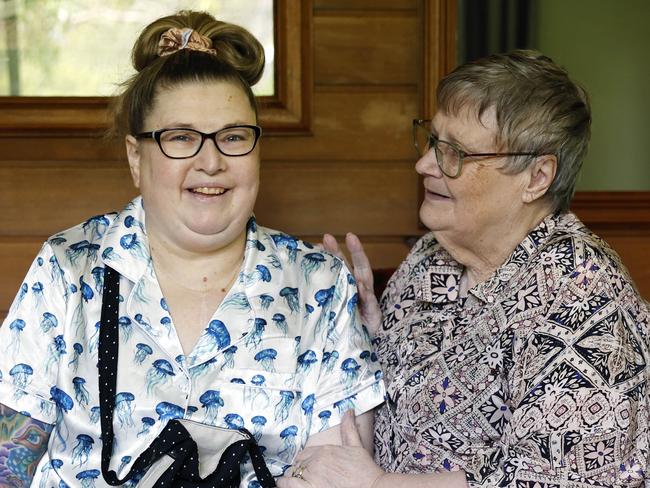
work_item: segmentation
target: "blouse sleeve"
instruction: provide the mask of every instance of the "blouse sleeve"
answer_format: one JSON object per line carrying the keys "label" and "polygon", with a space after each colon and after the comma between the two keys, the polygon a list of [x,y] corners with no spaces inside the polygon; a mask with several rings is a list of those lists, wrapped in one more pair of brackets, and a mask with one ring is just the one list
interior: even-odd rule
{"label": "blouse sleeve", "polygon": [[647,388],[648,331],[649,319],[647,304],[641,299],[624,271],[594,255],[580,263],[556,291],[555,303],[534,331],[515,345],[516,366],[510,380],[517,400],[512,416],[500,443],[477,456],[474,468],[467,472],[469,487],[534,486],[536,482],[554,480],[552,486],[643,486],[649,465],[649,398]]}
{"label": "blouse sleeve", "polygon": [[357,290],[355,281],[347,267],[343,263],[334,287],[331,307],[327,313],[325,337],[321,365],[314,395],[313,420],[310,429],[310,435],[340,423],[342,415],[349,409],[354,409],[357,415],[370,410],[384,401],[384,385],[379,363],[366,328],[362,323],[357,308]]}
{"label": "blouse sleeve", "polygon": [[0,355],[0,403],[46,423],[53,424],[56,416],[55,405],[52,400],[52,389],[55,385],[60,361],[64,359],[67,352],[65,339],[64,324],[66,317],[66,289],[62,271],[49,244],[45,244],[32,264],[0,330],[0,343],[3,351]]}

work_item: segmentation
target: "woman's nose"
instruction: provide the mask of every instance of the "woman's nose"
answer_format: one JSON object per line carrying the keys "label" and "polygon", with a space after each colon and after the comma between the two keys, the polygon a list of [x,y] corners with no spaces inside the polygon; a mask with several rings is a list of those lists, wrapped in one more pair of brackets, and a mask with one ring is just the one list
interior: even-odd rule
{"label": "woman's nose", "polygon": [[439,178],[443,176],[437,161],[435,151],[432,149],[430,149],[422,155],[417,161],[415,165],[415,169],[418,174],[423,175],[427,175],[437,177]]}
{"label": "woman's nose", "polygon": [[215,139],[213,138],[206,138],[199,152],[195,158],[195,168],[202,170],[208,174],[214,174],[225,169],[227,165],[226,157],[218,150]]}

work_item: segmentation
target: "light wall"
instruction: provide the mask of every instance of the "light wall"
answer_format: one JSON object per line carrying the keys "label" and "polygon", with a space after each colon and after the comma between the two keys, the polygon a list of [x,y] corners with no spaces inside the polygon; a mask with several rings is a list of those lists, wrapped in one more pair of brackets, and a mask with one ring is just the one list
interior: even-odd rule
{"label": "light wall", "polygon": [[578,190],[650,190],[650,0],[539,0],[537,4],[537,47],[567,69],[571,75],[585,87],[591,96],[593,117],[592,143],[578,185]]}

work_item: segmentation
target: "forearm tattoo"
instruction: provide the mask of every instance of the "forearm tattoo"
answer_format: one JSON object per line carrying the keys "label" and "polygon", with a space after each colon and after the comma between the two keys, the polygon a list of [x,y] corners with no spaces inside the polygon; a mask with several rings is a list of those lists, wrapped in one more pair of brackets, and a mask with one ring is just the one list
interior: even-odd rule
{"label": "forearm tattoo", "polygon": [[0,403],[0,488],[21,488],[30,486],[37,465],[47,447],[47,442],[53,426],[49,425],[22,414]]}

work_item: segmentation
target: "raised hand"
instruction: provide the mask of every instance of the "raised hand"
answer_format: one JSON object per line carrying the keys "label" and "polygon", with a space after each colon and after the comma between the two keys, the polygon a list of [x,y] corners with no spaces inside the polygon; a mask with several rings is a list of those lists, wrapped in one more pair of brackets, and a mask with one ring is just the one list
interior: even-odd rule
{"label": "raised hand", "polygon": [[[374,293],[374,280],[371,266],[362,244],[358,237],[354,234],[348,233],[345,240],[352,262],[352,271],[357,284],[359,296],[358,307],[363,322],[369,330],[370,334],[374,336],[379,328],[381,321],[381,312],[378,301]],[[335,238],[330,234],[324,234],[323,239],[323,247],[329,252],[336,255],[342,259],[346,259],[345,258]]]}

